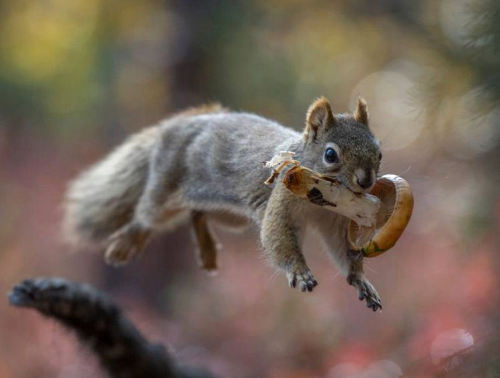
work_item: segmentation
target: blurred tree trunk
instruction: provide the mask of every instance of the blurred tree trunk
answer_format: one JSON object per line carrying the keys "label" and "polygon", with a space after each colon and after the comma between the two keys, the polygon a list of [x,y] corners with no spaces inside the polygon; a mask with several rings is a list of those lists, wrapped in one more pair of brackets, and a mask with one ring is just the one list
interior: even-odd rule
{"label": "blurred tree trunk", "polygon": [[217,2],[213,0],[174,0],[168,4],[169,9],[175,13],[182,24],[177,33],[174,48],[176,52],[176,57],[171,64],[167,66],[166,75],[169,89],[172,94],[170,106],[175,110],[205,102],[211,97],[209,93],[209,81],[207,77],[207,63],[210,58],[210,52],[208,48],[216,37],[217,33],[213,33],[211,29],[215,27],[213,23],[212,11]]}

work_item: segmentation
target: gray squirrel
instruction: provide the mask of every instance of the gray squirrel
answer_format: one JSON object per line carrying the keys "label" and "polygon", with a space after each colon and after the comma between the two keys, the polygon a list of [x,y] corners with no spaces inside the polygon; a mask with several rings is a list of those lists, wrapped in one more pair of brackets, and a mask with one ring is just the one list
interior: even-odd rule
{"label": "gray squirrel", "polygon": [[126,263],[139,254],[154,232],[166,227],[171,228],[188,219],[192,224],[202,267],[209,270],[216,269],[215,257],[218,245],[208,225],[209,221],[235,228],[255,224],[259,230],[262,248],[272,265],[285,273],[290,287],[298,287],[303,291],[312,291],[317,284],[301,251],[300,244],[307,226],[317,231],[341,272],[358,291],[360,301],[365,299],[368,307],[375,311],[382,308],[380,298],[376,290],[363,273],[363,258],[361,252],[350,250],[346,236],[349,219],[296,197],[279,179],[271,189],[263,183],[272,171],[262,165],[280,151],[291,151],[303,166],[334,177],[351,190],[358,193],[369,191],[375,183],[382,157],[379,145],[369,128],[366,102],[359,97],[354,114],[333,114],[329,100],[323,97],[312,103],[307,112],[305,130],[300,133],[257,115],[241,112],[232,112],[216,104],[186,110],[132,136],[102,160],[78,176],[69,186],[65,197],[63,231],[66,240],[77,245],[96,245],[105,249],[106,262],[116,265]]}

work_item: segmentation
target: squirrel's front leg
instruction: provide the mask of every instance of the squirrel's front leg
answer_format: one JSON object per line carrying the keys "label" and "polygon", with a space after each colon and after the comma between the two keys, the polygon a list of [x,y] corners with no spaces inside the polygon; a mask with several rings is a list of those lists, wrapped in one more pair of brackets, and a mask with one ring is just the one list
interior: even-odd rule
{"label": "squirrel's front leg", "polygon": [[314,287],[318,284],[307,265],[304,257],[300,250],[298,234],[299,228],[293,215],[292,210],[297,199],[283,187],[279,182],[270,196],[261,225],[260,237],[265,252],[272,264],[285,272],[290,286],[294,289],[297,285],[302,291],[312,291]]}
{"label": "squirrel's front leg", "polygon": [[350,262],[349,271],[347,278],[347,282],[358,290],[359,300],[366,300],[367,307],[375,311],[382,309],[381,300],[379,295],[376,289],[364,275],[363,270],[363,253],[360,251],[356,251],[349,249],[347,254]]}
{"label": "squirrel's front leg", "polygon": [[349,220],[343,216],[337,215],[322,209],[322,211],[316,213],[316,217],[312,216],[311,218],[324,241],[327,249],[342,274],[347,277],[347,282],[358,290],[359,300],[366,300],[367,307],[375,311],[382,308],[381,304],[381,300],[377,291],[364,274],[363,267],[363,255],[361,251],[354,251],[350,249],[347,240],[347,228]]}

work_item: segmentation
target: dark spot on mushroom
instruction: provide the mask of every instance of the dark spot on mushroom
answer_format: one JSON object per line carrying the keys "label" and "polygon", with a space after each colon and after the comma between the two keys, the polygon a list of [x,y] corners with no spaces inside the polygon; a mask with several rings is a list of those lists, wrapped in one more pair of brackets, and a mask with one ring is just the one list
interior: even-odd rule
{"label": "dark spot on mushroom", "polygon": [[314,187],[307,193],[307,198],[313,203],[320,206],[329,206],[334,207],[338,206],[335,203],[328,201],[324,199],[322,194],[321,191]]}

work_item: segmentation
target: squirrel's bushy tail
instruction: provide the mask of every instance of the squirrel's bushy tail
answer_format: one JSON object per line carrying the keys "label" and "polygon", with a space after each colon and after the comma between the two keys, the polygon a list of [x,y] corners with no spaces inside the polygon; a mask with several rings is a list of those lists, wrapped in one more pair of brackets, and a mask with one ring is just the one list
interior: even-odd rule
{"label": "squirrel's bushy tail", "polygon": [[[156,142],[160,136],[161,126],[153,126],[133,135],[101,161],[86,170],[70,183],[65,196],[63,220],[63,237],[66,242],[77,246],[94,245],[101,245],[113,233],[129,222],[132,218],[135,207],[142,193],[148,174],[150,156]],[[225,112],[227,110],[218,104],[210,104],[188,109],[180,113],[175,114],[171,119],[209,113]]]}
{"label": "squirrel's bushy tail", "polygon": [[102,243],[114,232],[130,221],[136,204],[142,192],[147,176],[150,156],[155,142],[159,136],[160,129],[157,125],[146,129],[137,134],[133,135],[101,161],[90,167],[69,184],[64,201],[63,230],[63,237],[65,241],[75,245],[89,245]]}

